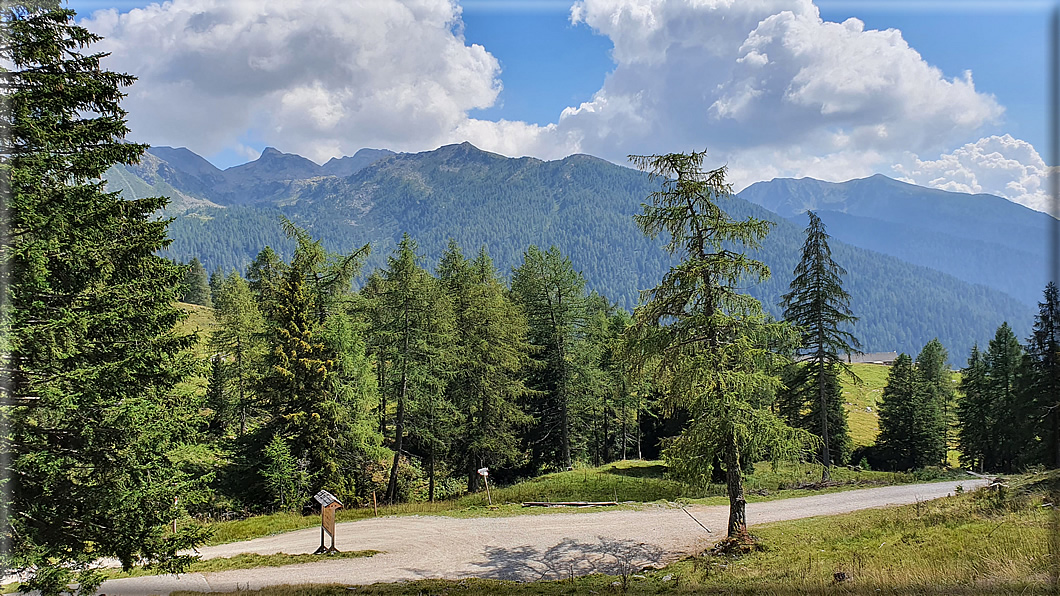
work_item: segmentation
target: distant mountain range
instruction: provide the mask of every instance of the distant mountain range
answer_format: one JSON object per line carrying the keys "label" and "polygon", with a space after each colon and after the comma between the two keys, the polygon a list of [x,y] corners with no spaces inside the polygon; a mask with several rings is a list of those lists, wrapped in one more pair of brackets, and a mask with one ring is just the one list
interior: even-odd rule
{"label": "distant mountain range", "polygon": [[[374,251],[367,267],[382,267],[404,231],[417,240],[429,266],[433,265],[451,237],[470,254],[485,245],[502,272],[519,264],[527,245],[557,245],[584,274],[590,287],[631,311],[641,291],[654,285],[673,261],[637,229],[631,217],[656,187],[643,173],[582,154],[555,161],[499,156],[463,143],[413,155],[366,149],[323,165],[269,148],[255,161],[222,171],[187,149],[153,147],[137,167],[116,166],[108,175],[109,185],[131,197],[164,194],[174,198],[167,211],[173,243],[168,255],[182,260],[198,257],[207,268],[243,269],[266,244],[287,255],[291,246],[277,223],[281,214],[310,230],[333,250],[347,250],[371,241]],[[855,329],[866,351],[916,351],[936,335],[951,351],[952,364],[962,365],[973,342],[985,343],[1002,321],[1009,321],[1020,336],[1028,336],[1036,302],[1045,284],[1045,237],[1052,218],[996,197],[935,191],[877,176],[835,184],[810,179],[765,181],[747,188],[723,207],[736,217],[752,215],[777,223],[757,255],[772,268],[773,278],[747,289],[775,314],[800,253],[806,209],[816,209],[827,224],[835,259],[849,271],[845,283],[860,321]]]}
{"label": "distant mountain range", "polygon": [[1048,277],[1047,248],[1055,220],[1048,215],[993,195],[956,193],[924,188],[876,175],[869,178],[833,183],[810,179],[778,179],[754,184],[740,192],[739,196],[793,221],[805,223],[804,211],[813,210],[822,218],[830,235],[849,244],[876,251],[950,274],[965,281],[981,284],[1003,291],[1029,305],[1034,305],[1040,299]]}

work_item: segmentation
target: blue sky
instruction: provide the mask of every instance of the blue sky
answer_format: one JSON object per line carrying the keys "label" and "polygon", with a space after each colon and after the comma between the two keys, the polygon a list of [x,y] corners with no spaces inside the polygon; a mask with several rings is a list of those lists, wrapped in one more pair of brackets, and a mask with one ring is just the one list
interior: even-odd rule
{"label": "blue sky", "polygon": [[[927,186],[999,194],[1041,210],[1045,201],[1046,100],[1047,2],[856,2],[793,0],[754,0],[741,7],[708,10],[683,0],[465,0],[455,7],[446,0],[362,0],[359,9],[317,12],[321,1],[287,14],[255,14],[263,4],[232,0],[175,0],[165,5],[117,0],[71,2],[88,27],[106,36],[101,48],[113,52],[109,66],[141,77],[127,101],[134,138],[158,145],[187,146],[223,168],[245,162],[269,145],[319,161],[369,146],[416,152],[463,140],[506,155],[554,158],[581,151],[623,164],[625,154],[702,149],[728,165],[736,187],[776,176],[806,176],[842,180],[878,172]],[[324,20],[347,24],[322,32]]]}

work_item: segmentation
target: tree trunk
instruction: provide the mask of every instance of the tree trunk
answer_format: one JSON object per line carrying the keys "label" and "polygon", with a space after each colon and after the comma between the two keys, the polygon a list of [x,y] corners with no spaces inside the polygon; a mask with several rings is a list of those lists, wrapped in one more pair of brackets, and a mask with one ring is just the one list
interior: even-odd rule
{"label": "tree trunk", "polygon": [[825,386],[825,375],[823,359],[820,363],[818,382],[819,396],[821,412],[822,434],[823,441],[822,452],[822,461],[823,465],[822,482],[826,482],[830,481],[830,470],[831,462],[829,448],[828,407]]}
{"label": "tree trunk", "polygon": [[627,460],[627,419],[626,402],[627,397],[623,399],[621,411],[622,427],[621,426],[622,444],[622,460]]}
{"label": "tree trunk", "polygon": [[243,363],[243,352],[241,338],[237,338],[236,343],[236,351],[238,379],[239,404],[240,410],[240,427],[239,436],[244,436],[246,429],[246,404]]}
{"label": "tree trunk", "polygon": [[1051,413],[1052,419],[1052,430],[1054,445],[1055,467],[1060,469],[1060,404],[1057,404]]}
{"label": "tree trunk", "polygon": [[[823,467],[822,482],[826,482],[830,481],[830,470],[831,462],[829,448],[830,439],[829,437],[828,404],[827,404],[824,354],[819,347],[817,355],[818,377],[818,389],[821,412],[822,437],[823,443],[821,456]],[[823,322],[818,322],[818,345],[823,347]]]}
{"label": "tree trunk", "polygon": [[560,409],[561,443],[561,462],[565,468],[572,468],[570,441],[569,416],[567,388],[568,382],[566,377],[568,372],[562,342],[559,343],[558,356],[560,360],[560,377],[558,385],[558,394]]}
{"label": "tree trunk", "polygon": [[435,499],[435,451],[433,445],[429,452],[428,461],[429,489],[429,502],[433,503]]}
{"label": "tree trunk", "polygon": [[639,406],[635,414],[636,415],[637,445],[637,460],[643,460],[642,449],[642,435],[641,428],[640,409]]}
{"label": "tree trunk", "polygon": [[725,449],[725,460],[727,489],[730,505],[727,537],[742,540],[749,540],[746,525],[746,503],[744,495],[742,480],[742,472],[739,459],[739,454],[733,437]]}
{"label": "tree trunk", "polygon": [[394,456],[387,491],[387,499],[390,504],[394,504],[396,500],[398,469],[399,461],[402,449],[402,443],[404,426],[405,404],[408,386],[407,367],[407,363],[402,372],[402,387],[397,406],[397,414],[395,427],[395,433]]}

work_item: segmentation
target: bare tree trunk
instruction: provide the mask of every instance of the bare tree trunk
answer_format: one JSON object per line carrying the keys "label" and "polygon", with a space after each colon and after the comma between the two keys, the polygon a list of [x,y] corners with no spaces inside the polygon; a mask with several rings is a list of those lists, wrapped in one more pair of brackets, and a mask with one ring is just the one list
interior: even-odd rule
{"label": "bare tree trunk", "polygon": [[637,446],[637,460],[643,460],[642,449],[642,434],[641,429],[640,408],[638,407],[636,414]]}
{"label": "bare tree trunk", "polygon": [[623,399],[621,411],[622,426],[621,430],[622,438],[622,460],[627,460],[627,443],[628,439],[627,432],[627,413],[626,409],[628,396]]}
{"label": "bare tree trunk", "polygon": [[823,357],[819,355],[819,371],[818,382],[822,429],[823,434],[822,459],[823,467],[822,482],[828,482],[830,479],[830,469],[831,463],[829,447],[828,407],[825,386],[825,368]]}
{"label": "bare tree trunk", "polygon": [[429,453],[428,460],[429,490],[429,502],[433,503],[435,499],[435,451],[433,446],[432,446]]}
{"label": "bare tree trunk", "polygon": [[406,312],[406,329],[404,341],[405,355],[402,371],[402,385],[401,392],[398,398],[395,434],[394,457],[387,489],[387,498],[389,503],[394,504],[396,500],[398,467],[401,454],[404,425],[405,406],[408,389],[408,356],[409,338],[407,321],[408,317]]}
{"label": "bare tree trunk", "polygon": [[742,477],[742,472],[739,459],[739,455],[734,436],[725,448],[725,458],[727,489],[730,505],[727,537],[742,540],[749,540],[746,524],[746,503],[743,490]]}

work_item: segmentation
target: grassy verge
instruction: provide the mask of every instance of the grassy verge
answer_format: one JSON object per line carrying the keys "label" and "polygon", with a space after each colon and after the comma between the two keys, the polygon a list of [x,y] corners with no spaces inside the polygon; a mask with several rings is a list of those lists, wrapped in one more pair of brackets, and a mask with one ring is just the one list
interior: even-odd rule
{"label": "grassy verge", "polygon": [[[436,580],[354,587],[333,585],[280,586],[241,594],[261,596],[328,596],[342,594],[521,594],[622,593],[829,594],[1036,594],[1053,593],[1052,574],[1060,571],[1060,510],[1042,505],[1052,502],[1045,489],[1060,489],[1060,472],[1015,479],[1004,493],[982,490],[913,505],[756,526],[753,530],[766,549],[743,555],[715,555],[707,552],[660,569],[614,575],[598,574],[566,580],[521,583],[478,579],[455,581]],[[192,596],[192,592],[177,592],[172,596]]]}
{"label": "grassy verge", "polygon": [[[698,487],[666,479],[666,466],[660,461],[623,461],[595,468],[586,468],[549,474],[511,486],[492,490],[494,507],[488,507],[486,494],[482,492],[452,500],[432,503],[411,503],[380,507],[378,515],[441,515],[457,517],[501,516],[596,511],[607,508],[580,509],[574,508],[523,508],[520,504],[525,501],[618,501],[625,508],[678,501],[706,505],[723,505],[728,503],[723,485],[710,484]],[[825,488],[814,485],[820,478],[821,466],[812,464],[785,464],[775,468],[760,462],[744,481],[749,503],[876,486],[909,483],[962,476],[951,474],[931,475],[866,471],[857,472],[844,468],[835,468],[832,475],[833,484]],[[278,513],[240,520],[210,524],[214,531],[210,544],[223,544],[313,527],[319,524],[319,517],[287,513]],[[354,521],[375,516],[371,507],[338,511],[337,522]]]}
{"label": "grassy verge", "polygon": [[[373,550],[364,550],[333,553],[326,555],[301,554],[293,555],[282,553],[266,555],[246,553],[227,558],[215,558],[196,561],[189,566],[185,573],[205,573],[265,567],[279,567],[304,563],[318,562],[325,559],[341,559],[371,557],[381,552]],[[135,568],[129,572],[124,572],[118,569],[104,569],[105,580],[146,576],[160,574],[150,568]],[[9,594],[17,592],[19,584],[14,582],[2,585],[0,593]]]}

